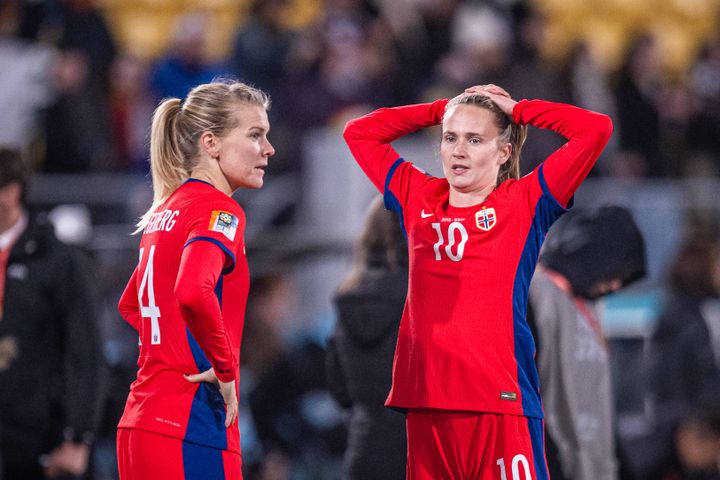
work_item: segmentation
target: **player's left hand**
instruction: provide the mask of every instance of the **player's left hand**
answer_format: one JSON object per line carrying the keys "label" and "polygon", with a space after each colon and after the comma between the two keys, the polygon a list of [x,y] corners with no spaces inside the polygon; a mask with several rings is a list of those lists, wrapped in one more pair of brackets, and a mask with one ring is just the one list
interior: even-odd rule
{"label": "player's left hand", "polygon": [[43,456],[42,462],[44,469],[44,473],[47,478],[52,478],[69,475],[74,476],[79,476],[85,473],[87,469],[89,459],[90,449],[89,445],[82,443],[77,443],[69,441],[65,441],[58,447],[53,450],[47,455]]}

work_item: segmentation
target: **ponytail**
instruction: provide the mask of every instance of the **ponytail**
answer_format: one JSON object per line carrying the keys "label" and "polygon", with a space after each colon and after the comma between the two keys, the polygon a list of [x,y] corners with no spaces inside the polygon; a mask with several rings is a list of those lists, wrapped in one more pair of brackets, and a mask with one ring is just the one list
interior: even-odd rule
{"label": "ponytail", "polygon": [[520,179],[520,156],[522,147],[527,137],[527,125],[520,125],[510,122],[503,134],[499,136],[498,141],[502,143],[510,142],[511,146],[511,154],[509,159],[501,165],[498,174],[497,185],[499,185],[504,181],[510,179]]}
{"label": "ponytail", "polygon": [[178,117],[181,113],[181,100],[176,98],[171,98],[163,100],[153,114],[150,138],[150,167],[153,189],[153,202],[150,208],[142,217],[138,223],[136,233],[142,230],[147,224],[150,217],[161,203],[165,200],[189,177],[189,173],[184,166],[183,156],[178,145],[178,132],[177,125]]}

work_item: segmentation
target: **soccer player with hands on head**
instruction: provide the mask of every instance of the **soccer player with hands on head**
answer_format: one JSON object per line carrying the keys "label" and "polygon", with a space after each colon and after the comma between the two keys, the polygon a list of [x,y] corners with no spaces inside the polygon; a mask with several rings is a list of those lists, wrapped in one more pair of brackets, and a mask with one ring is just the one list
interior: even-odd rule
{"label": "soccer player with hands on head", "polygon": [[270,128],[268,118],[269,98],[261,91],[238,82],[215,82],[196,86],[183,101],[174,97],[163,101],[155,111],[151,128],[150,155],[154,202],[137,227],[142,233],[138,263],[119,302],[120,313],[139,333],[138,377],[133,383],[118,429],[117,449],[120,479],[242,479],[240,443],[237,419],[240,344],[249,285],[249,274],[244,242],[245,213],[230,195],[239,188],[259,189],[263,184],[264,171],[274,150],[267,137]]}
{"label": "soccer player with hands on head", "polygon": [[[592,168],[613,132],[610,117],[569,105],[540,100],[514,101],[506,91],[495,85],[473,86],[453,99],[377,110],[348,123],[343,134],[358,164],[384,196],[386,207],[398,213],[407,237],[409,252],[409,293],[401,321],[393,369],[392,387],[385,405],[406,411],[408,446],[407,478],[412,480],[448,478],[468,480],[523,480],[548,479],[544,455],[543,418],[533,337],[526,321],[528,288],[545,235],[553,222],[571,206],[573,194]],[[445,178],[432,177],[401,158],[390,143],[405,135],[435,125],[442,125],[440,155]],[[526,124],[549,129],[563,135],[568,141],[525,177],[519,178],[520,151],[526,136]]]}

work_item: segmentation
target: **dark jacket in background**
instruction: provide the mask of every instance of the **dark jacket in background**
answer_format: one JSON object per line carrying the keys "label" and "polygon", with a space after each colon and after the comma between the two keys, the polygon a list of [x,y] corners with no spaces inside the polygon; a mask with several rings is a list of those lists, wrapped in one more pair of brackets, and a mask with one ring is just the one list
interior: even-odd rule
{"label": "dark jacket in background", "polygon": [[102,358],[98,327],[99,298],[87,259],[82,252],[58,241],[48,221],[42,219],[31,219],[26,230],[12,248],[7,267],[4,313],[0,322],[0,453],[7,468],[38,465],[38,455],[51,451],[63,441],[63,431],[79,436],[94,431],[99,403]]}
{"label": "dark jacket in background", "polygon": [[338,322],[328,350],[328,371],[330,387],[338,401],[350,411],[348,445],[345,453],[343,478],[347,480],[371,479],[376,480],[392,480],[405,478],[406,452],[405,416],[384,406],[391,384],[391,375],[398,330],[407,292],[408,277],[406,269],[395,272],[382,268],[370,268],[350,290],[340,294],[335,299],[338,315]]}

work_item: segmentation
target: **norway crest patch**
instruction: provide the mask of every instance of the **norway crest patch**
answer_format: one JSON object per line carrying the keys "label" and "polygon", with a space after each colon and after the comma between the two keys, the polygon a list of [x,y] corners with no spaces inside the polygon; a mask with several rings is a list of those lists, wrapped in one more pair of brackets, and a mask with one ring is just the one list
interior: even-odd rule
{"label": "norway crest patch", "polygon": [[497,217],[494,208],[483,208],[476,212],[475,215],[476,226],[481,230],[486,231],[490,230],[496,223]]}
{"label": "norway crest patch", "polygon": [[222,233],[231,241],[234,241],[237,228],[239,222],[237,217],[228,212],[215,210],[217,211],[212,211],[209,227],[209,230]]}

